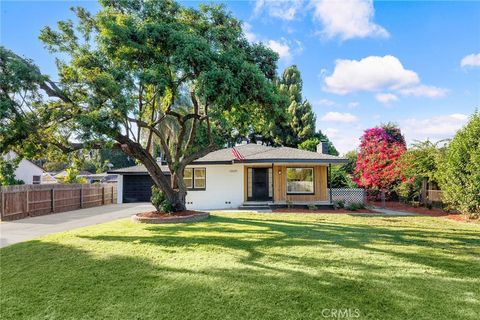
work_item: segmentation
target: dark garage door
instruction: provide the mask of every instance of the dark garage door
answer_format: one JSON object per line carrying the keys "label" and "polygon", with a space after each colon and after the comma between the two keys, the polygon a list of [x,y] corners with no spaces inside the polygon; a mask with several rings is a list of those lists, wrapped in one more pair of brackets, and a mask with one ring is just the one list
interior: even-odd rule
{"label": "dark garage door", "polygon": [[149,175],[123,175],[123,203],[142,202],[150,202],[151,194],[151,189],[153,182]]}

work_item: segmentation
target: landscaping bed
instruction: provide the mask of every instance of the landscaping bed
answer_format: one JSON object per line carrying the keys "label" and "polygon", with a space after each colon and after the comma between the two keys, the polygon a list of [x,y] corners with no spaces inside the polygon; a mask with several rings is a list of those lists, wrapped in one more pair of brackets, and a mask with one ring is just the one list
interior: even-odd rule
{"label": "landscaping bed", "polygon": [[157,211],[153,211],[141,213],[136,214],[132,216],[132,221],[139,223],[161,224],[164,223],[171,223],[192,222],[204,220],[209,217],[209,213],[205,212],[195,211],[190,210],[181,211],[169,214],[165,213],[161,213]]}
{"label": "landscaping bed", "polygon": [[284,213],[310,213],[341,214],[346,214],[344,213],[352,214],[361,214],[365,213],[378,214],[378,213],[368,209],[367,208],[363,209],[358,209],[353,211],[342,208],[340,209],[319,209],[297,208],[277,208],[272,210],[273,212]]}
{"label": "landscaping bed", "polygon": [[[465,215],[455,212],[446,211],[442,209],[438,208],[430,208],[419,206],[413,206],[407,203],[403,203],[396,201],[387,201],[385,204],[386,208],[392,210],[413,213],[431,216],[434,217],[444,217],[453,220],[465,222],[478,222],[478,219],[470,219]],[[381,202],[372,202],[371,205],[378,207],[382,206]]]}

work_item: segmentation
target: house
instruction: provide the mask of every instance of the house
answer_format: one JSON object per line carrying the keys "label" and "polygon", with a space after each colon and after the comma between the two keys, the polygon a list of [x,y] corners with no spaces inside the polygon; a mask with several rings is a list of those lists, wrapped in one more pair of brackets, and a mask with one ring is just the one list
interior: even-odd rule
{"label": "house", "polygon": [[[42,168],[30,161],[22,158],[15,172],[16,179],[21,180],[26,184],[40,184],[57,183],[56,179],[55,179]],[[13,151],[9,151],[8,153],[3,156],[4,160],[9,161],[13,160],[19,156]]]}
{"label": "house", "polygon": [[[231,148],[226,148],[212,152],[203,157],[198,159],[186,168],[184,175],[185,182],[188,187],[188,193],[186,198],[187,208],[201,210],[214,209],[238,208],[246,205],[273,206],[284,206],[288,204],[299,205],[332,205],[331,196],[328,191],[328,177],[329,167],[333,164],[347,163],[347,159],[326,154],[326,144],[320,144],[315,152],[286,147],[272,147],[255,144],[245,144]],[[118,203],[150,201],[152,181],[143,165],[108,171],[118,175]],[[163,165],[161,169],[166,175],[170,174],[168,167]]]}

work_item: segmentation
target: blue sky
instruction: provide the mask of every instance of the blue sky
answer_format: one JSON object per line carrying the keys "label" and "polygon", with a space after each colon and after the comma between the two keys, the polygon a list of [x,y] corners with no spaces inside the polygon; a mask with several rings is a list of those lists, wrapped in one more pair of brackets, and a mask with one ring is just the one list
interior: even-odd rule
{"label": "blue sky", "polygon": [[[358,147],[358,139],[364,129],[391,121],[399,124],[408,141],[428,138],[435,140],[451,137],[468,119],[475,109],[480,107],[480,2],[436,1],[367,1],[297,0],[293,1],[223,1],[235,16],[244,21],[244,29],[250,41],[261,41],[280,54],[279,73],[287,66],[295,63],[302,73],[304,84],[304,97],[312,103],[317,117],[317,127],[326,133],[342,153]],[[45,25],[54,26],[59,19],[74,18],[68,8],[79,4],[95,12],[99,5],[94,1],[1,1],[0,44],[36,61],[44,73],[55,76],[55,63],[38,39],[39,31]],[[201,1],[182,2],[190,6],[197,6]]]}

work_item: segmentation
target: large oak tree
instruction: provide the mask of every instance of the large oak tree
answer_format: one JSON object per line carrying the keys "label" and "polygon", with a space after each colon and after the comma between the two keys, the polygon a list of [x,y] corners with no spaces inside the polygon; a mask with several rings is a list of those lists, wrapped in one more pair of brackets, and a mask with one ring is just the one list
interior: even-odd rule
{"label": "large oak tree", "polygon": [[[187,165],[219,147],[215,140],[214,134],[236,128],[245,129],[243,124],[269,122],[279,110],[275,108],[278,97],[274,84],[277,54],[259,44],[250,44],[243,35],[240,22],[219,6],[201,6],[197,9],[183,7],[173,1],[121,0],[101,0],[101,10],[93,15],[82,8],[73,8],[78,19],[58,22],[58,29],[47,27],[42,30],[40,38],[51,52],[57,55],[58,82],[43,75],[33,63],[2,47],[0,56],[1,80],[1,114],[0,151],[12,148],[25,154],[37,154],[47,149],[52,152],[70,152],[83,148],[103,148],[107,146],[119,148],[145,165],[156,186],[162,190],[175,211],[184,210],[187,190],[183,180],[183,172]],[[172,182],[161,170],[153,153],[156,145],[160,146],[172,174]],[[224,119],[230,120],[227,126]]]}

